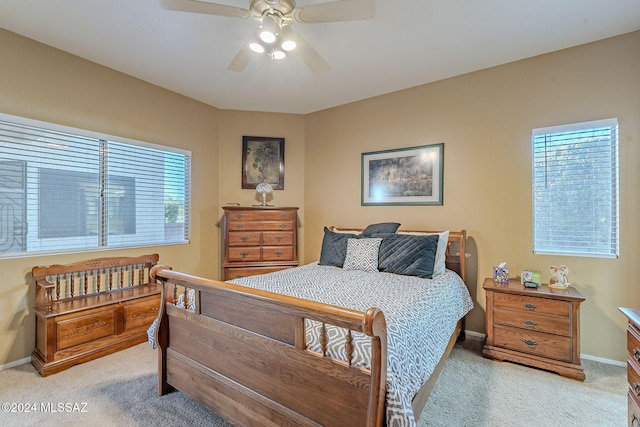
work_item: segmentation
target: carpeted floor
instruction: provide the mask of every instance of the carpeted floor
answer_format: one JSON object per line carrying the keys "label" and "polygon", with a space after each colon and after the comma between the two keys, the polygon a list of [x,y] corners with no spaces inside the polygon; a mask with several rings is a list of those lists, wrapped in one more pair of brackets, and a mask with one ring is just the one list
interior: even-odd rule
{"label": "carpeted floor", "polygon": [[[626,400],[627,383],[625,368],[583,360],[587,377],[584,383],[562,378],[555,374],[504,362],[496,362],[482,358],[476,345],[457,346],[449,358],[419,422],[419,427],[436,426],[563,426],[626,426],[627,405]],[[229,426],[207,410],[178,392],[161,397],[157,396],[156,367],[156,352],[143,343],[132,348],[72,368],[42,379],[30,364],[20,366],[0,372],[0,426],[119,426]]]}

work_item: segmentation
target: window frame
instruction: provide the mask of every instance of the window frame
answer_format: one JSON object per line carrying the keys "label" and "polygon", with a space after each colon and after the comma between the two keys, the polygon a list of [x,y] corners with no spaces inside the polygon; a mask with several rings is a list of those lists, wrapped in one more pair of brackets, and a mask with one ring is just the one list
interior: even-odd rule
{"label": "window frame", "polygon": [[[617,118],[605,119],[533,129],[531,135],[532,165],[532,248],[534,254],[572,256],[599,258],[618,258],[620,254],[620,214],[619,203],[620,199],[619,182],[619,135]],[[548,136],[548,141],[552,141],[552,136],[558,137],[562,134],[576,133],[575,139],[562,139],[563,142],[571,141],[576,146],[580,139],[577,134],[590,132],[594,133],[587,142],[595,144],[598,138],[595,134],[596,130],[609,128],[609,137],[601,139],[608,142],[608,149],[602,149],[602,152],[608,151],[610,154],[608,158],[609,162],[607,177],[609,185],[607,187],[611,193],[609,202],[606,206],[609,212],[609,218],[605,222],[609,224],[607,244],[595,245],[590,246],[591,251],[578,249],[564,250],[560,247],[548,243],[548,237],[546,246],[542,246],[540,235],[537,235],[538,225],[536,214],[538,207],[537,198],[539,198],[539,192],[546,186],[538,185],[536,162],[542,160],[547,161],[547,153],[557,154],[561,149],[548,150],[545,145],[542,158],[536,151],[536,138]],[[591,191],[598,188],[595,184],[598,178],[591,178]],[[575,161],[579,154],[574,152],[568,157]],[[544,182],[548,179],[548,171],[545,165]],[[549,200],[545,200],[546,204],[542,208],[552,205]],[[597,228],[593,218],[591,224],[593,229]],[[552,227],[548,226],[546,232],[552,231]],[[579,243],[581,239],[575,239],[575,243]],[[562,188],[569,188],[565,183]],[[558,175],[551,175],[552,179]],[[592,149],[591,145],[587,149]]]}
{"label": "window frame", "polygon": [[[191,151],[117,136],[53,123],[0,113],[0,121],[6,122],[13,125],[35,128],[44,132],[61,133],[81,138],[95,139],[101,142],[132,147],[132,149],[146,149],[155,150],[165,156],[173,155],[184,156],[184,188],[180,187],[183,191],[184,199],[179,201],[184,203],[184,210],[181,216],[184,220],[183,236],[171,241],[165,236],[163,240],[156,240],[148,244],[121,240],[114,242],[107,237],[106,241],[99,237],[96,246],[78,246],[65,249],[44,250],[42,249],[30,250],[26,244],[27,239],[25,234],[24,250],[17,252],[0,253],[0,260],[7,259],[73,253],[91,252],[182,244],[188,244],[191,239],[192,220],[191,215],[191,183],[192,155]],[[25,219],[29,215],[39,215],[40,206],[42,202],[38,196],[38,207],[34,209],[28,205],[24,206],[25,212]],[[40,183],[31,188],[36,194],[40,194]],[[106,228],[99,227],[98,233],[110,233]],[[27,161],[22,160],[26,165],[27,169],[35,167],[29,165]],[[105,191],[109,183],[101,182],[106,187],[100,187]],[[144,240],[144,233],[137,236],[140,240]],[[35,233],[40,233],[38,222]],[[100,212],[99,215],[110,215],[105,212]],[[112,179],[122,178],[117,174]],[[141,189],[134,187],[136,194]],[[166,189],[167,182],[165,176],[164,184]],[[103,150],[102,144],[97,150]],[[87,169],[86,173],[94,173]],[[164,205],[168,201],[165,196]],[[25,200],[28,199],[25,192]]]}

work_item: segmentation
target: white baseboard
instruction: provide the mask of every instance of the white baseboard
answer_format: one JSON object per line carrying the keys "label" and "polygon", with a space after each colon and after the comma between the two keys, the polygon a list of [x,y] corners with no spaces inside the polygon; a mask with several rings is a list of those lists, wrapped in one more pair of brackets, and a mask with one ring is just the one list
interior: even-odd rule
{"label": "white baseboard", "polygon": [[29,363],[31,361],[31,357],[27,357],[19,360],[8,363],[9,364],[0,365],[0,371],[12,368],[16,366],[17,366]]}
{"label": "white baseboard", "polygon": [[581,358],[598,362],[612,365],[622,367],[626,367],[627,365],[626,361],[621,361],[610,359],[603,358],[595,356],[585,354],[581,354],[580,356]]}

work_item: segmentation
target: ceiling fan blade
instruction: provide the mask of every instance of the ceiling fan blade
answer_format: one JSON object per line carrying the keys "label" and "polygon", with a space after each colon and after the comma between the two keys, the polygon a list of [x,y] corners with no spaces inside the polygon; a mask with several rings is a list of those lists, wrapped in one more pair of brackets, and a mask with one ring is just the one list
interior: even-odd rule
{"label": "ceiling fan blade", "polygon": [[310,70],[316,74],[322,74],[328,72],[331,68],[330,66],[319,53],[300,36],[297,32],[290,30],[290,34],[296,43],[296,47],[292,54],[300,57]]}
{"label": "ceiling fan blade", "polygon": [[292,13],[294,21],[300,23],[318,23],[348,21],[369,20],[375,18],[375,0],[341,0],[331,2],[311,5],[294,9]]}
{"label": "ceiling fan blade", "polygon": [[240,72],[244,70],[251,60],[254,54],[251,50],[248,45],[243,46],[243,47],[233,59],[228,66],[226,70]]}
{"label": "ceiling fan blade", "polygon": [[169,10],[189,12],[215,15],[228,17],[241,18],[247,18],[251,16],[251,12],[247,9],[202,1],[196,0],[159,0],[162,8]]}

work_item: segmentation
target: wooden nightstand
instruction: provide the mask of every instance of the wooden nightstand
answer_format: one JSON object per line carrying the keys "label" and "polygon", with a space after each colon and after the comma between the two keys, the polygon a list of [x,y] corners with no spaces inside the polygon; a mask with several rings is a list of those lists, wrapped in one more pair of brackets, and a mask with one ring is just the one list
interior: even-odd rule
{"label": "wooden nightstand", "polygon": [[580,361],[579,331],[579,307],[584,298],[574,287],[561,290],[552,289],[543,284],[538,288],[526,288],[517,280],[512,280],[508,283],[496,283],[489,277],[484,282],[483,287],[486,292],[486,324],[487,336],[483,354],[486,358],[515,362],[555,372],[561,375],[582,381],[586,378]]}
{"label": "wooden nightstand", "polygon": [[627,339],[627,347],[628,351],[627,368],[629,386],[628,393],[628,427],[636,427],[640,425],[640,310],[628,308],[618,308],[628,318]]}

